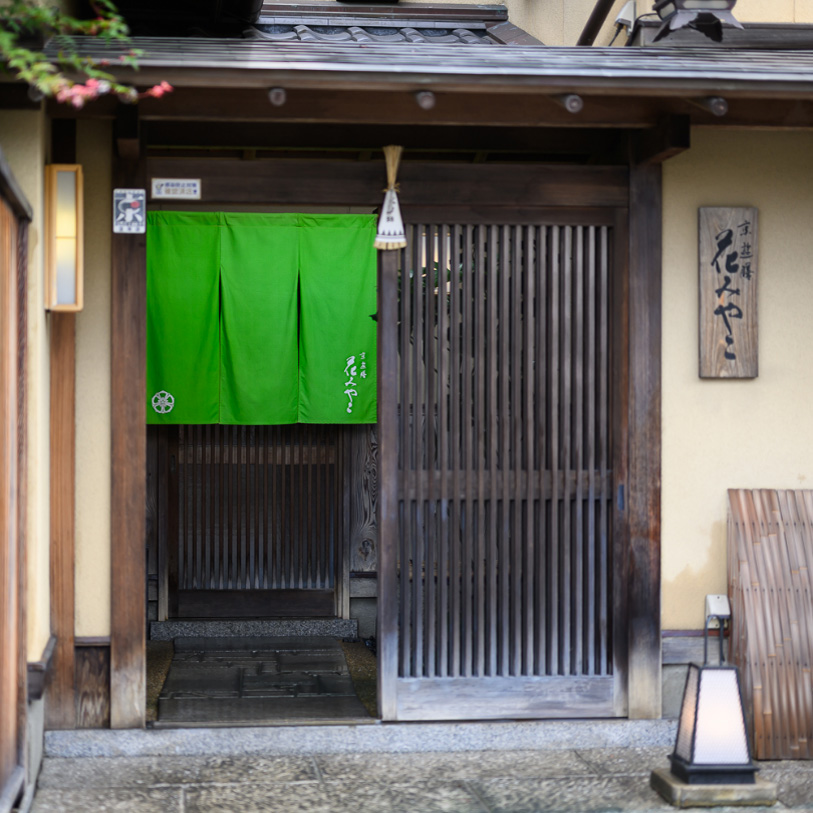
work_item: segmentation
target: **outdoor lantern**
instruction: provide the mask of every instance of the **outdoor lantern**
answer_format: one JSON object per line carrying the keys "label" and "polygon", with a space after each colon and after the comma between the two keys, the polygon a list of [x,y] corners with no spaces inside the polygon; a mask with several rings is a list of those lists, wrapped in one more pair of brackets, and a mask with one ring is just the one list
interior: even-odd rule
{"label": "outdoor lantern", "polygon": [[55,311],[80,311],[83,305],[83,182],[81,165],[71,164],[52,164],[45,167],[45,265],[45,309]]}
{"label": "outdoor lantern", "polygon": [[691,27],[717,42],[722,41],[723,35],[722,23],[726,23],[742,30],[743,27],[732,14],[732,10],[738,0],[657,0],[654,7],[659,16],[664,21],[653,41],[658,41],[680,28]]}
{"label": "outdoor lantern", "polygon": [[[731,615],[726,596],[708,596],[706,624],[704,634],[704,666],[690,664],[681,707],[675,750],[670,757],[672,774],[687,784],[722,785],[754,784],[757,769],[751,759],[738,672],[737,667],[725,665],[722,622]],[[719,638],[719,666],[708,665],[708,630],[712,618],[717,618],[720,625]],[[714,603],[723,608],[716,610]]]}

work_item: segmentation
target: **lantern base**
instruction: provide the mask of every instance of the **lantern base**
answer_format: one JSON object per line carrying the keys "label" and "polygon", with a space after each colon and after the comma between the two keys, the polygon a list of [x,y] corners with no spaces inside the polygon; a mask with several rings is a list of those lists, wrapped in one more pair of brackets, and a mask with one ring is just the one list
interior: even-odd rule
{"label": "lantern base", "polygon": [[710,785],[755,784],[755,776],[758,768],[752,763],[733,765],[705,765],[689,764],[674,753],[669,756],[671,764],[671,772],[679,779],[689,785],[702,784]]}
{"label": "lantern base", "polygon": [[667,769],[661,768],[653,771],[651,775],[650,786],[672,805],[680,808],[695,807],[732,806],[770,806],[777,802],[777,784],[756,778],[752,784],[690,784],[681,780]]}

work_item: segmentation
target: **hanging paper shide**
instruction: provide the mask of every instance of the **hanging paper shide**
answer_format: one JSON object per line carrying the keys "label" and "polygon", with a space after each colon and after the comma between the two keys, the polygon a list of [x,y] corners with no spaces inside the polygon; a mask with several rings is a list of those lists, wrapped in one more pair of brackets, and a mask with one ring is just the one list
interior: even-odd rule
{"label": "hanging paper shide", "polygon": [[398,199],[396,177],[403,147],[394,145],[384,147],[387,175],[387,184],[384,201],[378,223],[378,229],[374,244],[376,249],[389,250],[401,248],[407,245],[406,237]]}

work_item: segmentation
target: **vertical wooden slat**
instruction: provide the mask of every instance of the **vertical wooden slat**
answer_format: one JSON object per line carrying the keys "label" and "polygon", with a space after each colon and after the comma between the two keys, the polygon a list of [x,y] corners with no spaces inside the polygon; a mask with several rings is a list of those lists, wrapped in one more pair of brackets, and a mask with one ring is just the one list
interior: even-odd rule
{"label": "vertical wooden slat", "polygon": [[572,465],[576,478],[574,514],[573,551],[573,570],[570,588],[573,596],[573,672],[578,675],[583,674],[584,639],[583,635],[585,590],[584,585],[584,505],[583,473],[584,413],[584,245],[585,236],[583,227],[576,227],[576,245],[574,291],[574,304],[573,395],[574,400]]}
{"label": "vertical wooden slat", "polygon": [[201,589],[205,589],[204,575],[205,561],[204,536],[205,531],[204,524],[205,511],[203,503],[203,466],[201,456],[203,426],[195,426],[194,430],[192,447],[193,463],[192,467],[193,475],[193,526],[196,584]]}
{"label": "vertical wooden slat", "polygon": [[436,334],[436,309],[438,294],[436,284],[439,280],[439,272],[434,261],[437,242],[437,225],[428,223],[427,228],[425,306],[424,321],[425,333],[425,353],[426,396],[425,435],[427,462],[425,533],[426,549],[423,580],[425,601],[424,652],[426,674],[434,677],[436,662],[436,635],[437,631],[436,580],[438,543],[437,536],[437,494],[435,488],[438,450],[436,444],[438,394],[436,372],[438,350]]}
{"label": "vertical wooden slat", "polygon": [[[396,568],[398,519],[397,398],[397,343],[395,330],[379,331],[377,367],[378,375],[379,446],[381,474],[377,516],[381,542],[379,575],[382,600],[378,618],[378,636],[381,647],[378,660],[378,692],[379,712],[383,720],[391,720],[396,718],[396,681],[398,673]],[[379,324],[395,325],[397,317],[398,276],[399,252],[387,251],[380,254],[379,265],[378,304]]]}
{"label": "vertical wooden slat", "polygon": [[229,584],[229,549],[231,512],[230,511],[230,471],[228,449],[228,441],[229,427],[219,426],[220,448],[220,511],[221,522],[220,533],[221,548],[220,563],[220,572],[219,587],[225,589]]}
{"label": "vertical wooden slat", "polygon": [[549,289],[548,301],[549,315],[549,416],[547,420],[549,436],[549,466],[551,481],[549,508],[550,518],[548,544],[548,565],[547,584],[548,590],[547,617],[549,674],[555,675],[560,674],[559,661],[559,572],[560,564],[558,547],[560,538],[559,511],[560,492],[559,485],[559,459],[560,419],[559,407],[560,389],[560,320],[559,315],[560,285],[563,263],[560,255],[561,247],[560,228],[554,227],[551,231]]}
{"label": "vertical wooden slat", "polygon": [[585,560],[585,583],[586,619],[585,631],[587,644],[586,657],[586,672],[590,675],[597,675],[596,660],[596,614],[598,587],[596,580],[596,501],[601,496],[597,493],[596,462],[596,347],[596,321],[601,318],[596,311],[596,291],[597,235],[595,226],[590,226],[588,232],[588,252],[586,266],[586,294],[585,311],[586,347],[584,380],[586,413],[585,464],[588,475]]}
{"label": "vertical wooden slat", "polygon": [[[414,423],[415,407],[412,360],[413,311],[414,291],[418,273],[415,258],[420,238],[415,225],[409,225],[407,229],[408,245],[400,254],[400,295],[399,299],[400,333],[400,413],[401,433],[399,451],[399,475],[402,480],[414,471]],[[398,555],[400,610],[399,625],[400,651],[400,676],[410,675],[411,631],[411,572],[412,562],[411,503],[405,499],[401,507],[399,533],[400,546]]]}
{"label": "vertical wooden slat", "polygon": [[448,227],[440,223],[438,227],[439,255],[438,269],[436,331],[438,347],[437,358],[437,416],[439,491],[437,502],[436,540],[437,582],[437,665],[436,674],[441,677],[448,676],[449,619],[448,610],[449,505],[454,506],[455,501],[450,501],[447,494],[449,433],[447,428],[446,399],[449,366],[446,317],[447,299]]}
{"label": "vertical wooden slat", "polygon": [[512,273],[510,250],[510,227],[502,225],[499,229],[499,286],[497,293],[499,304],[496,344],[497,377],[491,386],[498,386],[494,446],[497,450],[496,456],[491,460],[490,471],[494,481],[502,480],[502,489],[492,488],[492,502],[495,508],[499,508],[497,520],[498,532],[495,536],[493,543],[498,551],[498,590],[497,611],[499,619],[497,623],[498,646],[497,675],[504,676],[509,675],[510,641],[511,630],[510,595],[511,545],[510,518],[511,488],[509,480],[510,464],[510,334],[511,311],[510,288]]}
{"label": "vertical wooden slat", "polygon": [[415,272],[417,277],[413,294],[414,330],[413,369],[416,392],[414,423],[417,497],[414,504],[415,522],[412,537],[413,558],[412,579],[412,642],[414,665],[412,675],[419,676],[423,675],[424,653],[423,621],[424,617],[424,547],[425,543],[423,519],[424,515],[425,471],[427,467],[425,438],[427,419],[427,402],[424,372],[424,302],[427,284],[425,269],[425,258],[428,252],[425,226],[420,225],[418,230],[420,244],[417,250]]}
{"label": "vertical wooden slat", "polygon": [[461,564],[463,585],[462,592],[463,605],[461,658],[463,676],[471,677],[474,671],[476,644],[475,612],[472,605],[476,595],[475,582],[478,571],[476,563],[477,541],[476,531],[474,437],[477,409],[472,389],[477,368],[475,362],[472,336],[477,313],[475,295],[477,274],[476,257],[473,246],[477,230],[466,224],[463,236],[463,258],[461,283],[462,380],[462,426],[463,432],[462,461],[465,471],[465,528],[461,527],[462,560]]}
{"label": "vertical wooden slat", "polygon": [[524,495],[524,512],[520,515],[524,526],[521,530],[525,548],[523,564],[524,624],[523,660],[520,673],[526,676],[536,674],[537,662],[535,647],[539,602],[541,587],[537,574],[540,542],[535,514],[537,476],[541,469],[536,458],[537,437],[540,431],[537,422],[537,412],[535,408],[535,368],[541,365],[540,348],[534,344],[536,324],[539,318],[537,301],[536,272],[538,260],[540,229],[530,225],[525,228],[524,251],[524,276],[522,292],[524,315],[522,341],[523,345],[522,384],[522,422],[525,431],[521,465],[524,469],[526,480],[526,487]]}
{"label": "vertical wooden slat", "polygon": [[524,228],[516,225],[513,229],[511,280],[512,293],[509,326],[513,327],[510,355],[510,369],[512,386],[510,419],[511,423],[511,447],[510,468],[516,478],[512,493],[511,542],[511,588],[510,603],[512,615],[512,660],[510,674],[515,677],[522,674],[524,655],[524,624],[526,620],[524,611],[527,604],[527,593],[522,575],[527,563],[527,551],[530,547],[529,541],[522,531],[522,517],[523,495],[521,491],[521,474],[530,479],[530,473],[523,461],[522,371],[525,352],[522,341],[524,321],[530,317],[522,309],[528,305],[523,301],[523,286],[526,268],[523,255],[523,232]]}
{"label": "vertical wooden slat", "polygon": [[[607,228],[602,226],[599,277],[599,296],[600,308],[598,320],[599,345],[598,350],[598,388],[599,392],[598,459],[599,477],[603,480],[608,473],[610,448],[608,433],[609,407],[609,345],[610,341],[608,315],[610,299],[608,287],[609,283],[609,245]],[[597,590],[599,613],[598,621],[599,631],[599,654],[600,674],[607,675],[610,669],[610,652],[607,643],[610,627],[608,595],[609,587],[609,555],[610,511],[604,494],[599,504],[599,543],[598,563],[599,579]]]}
{"label": "vertical wooden slat", "polygon": [[269,432],[271,449],[268,454],[270,474],[270,509],[268,522],[269,526],[269,537],[272,541],[272,548],[269,555],[271,574],[269,580],[269,588],[282,588],[282,578],[280,558],[281,542],[280,524],[281,520],[280,516],[281,510],[278,498],[281,482],[279,462],[280,444],[278,427],[270,427]]}
{"label": "vertical wooden slat", "polygon": [[[547,303],[549,293],[548,284],[550,264],[548,250],[549,229],[543,225],[538,231],[538,240],[535,267],[536,305],[536,358],[535,383],[536,396],[535,413],[537,427],[534,433],[534,456],[541,481],[549,468],[547,460],[549,428],[547,401],[549,368]],[[548,649],[547,604],[549,593],[547,578],[548,554],[547,514],[549,501],[540,495],[534,515],[537,540],[536,572],[535,640],[536,652],[534,662],[534,675],[544,675],[549,673]]]}
{"label": "vertical wooden slat", "polygon": [[462,485],[460,480],[462,439],[461,434],[461,410],[467,402],[459,400],[462,395],[459,318],[461,276],[468,273],[468,267],[463,263],[461,271],[461,229],[457,224],[451,227],[450,240],[449,330],[450,334],[449,390],[450,416],[450,452],[448,464],[451,469],[451,486],[453,498],[449,501],[450,591],[450,661],[449,674],[454,677],[461,675],[461,593],[465,576],[461,574],[461,527],[464,501],[460,499]]}
{"label": "vertical wooden slat", "polygon": [[560,348],[561,396],[560,428],[561,438],[560,464],[563,481],[561,508],[562,523],[560,543],[560,577],[559,581],[561,614],[561,654],[560,661],[562,674],[571,674],[572,634],[572,595],[569,589],[572,577],[572,522],[571,518],[572,498],[570,474],[572,470],[572,308],[573,236],[573,229],[569,226],[563,228],[563,247],[561,287],[561,344]]}
{"label": "vertical wooden slat", "polygon": [[169,590],[168,561],[170,538],[168,532],[168,488],[170,472],[168,433],[175,427],[157,427],[157,472],[155,518],[158,561],[158,596],[157,621],[165,621],[169,616]]}
{"label": "vertical wooden slat", "polygon": [[477,492],[477,543],[474,550],[476,576],[474,601],[475,605],[475,625],[477,638],[475,676],[486,676],[487,604],[487,548],[485,474],[486,456],[487,394],[486,349],[488,344],[485,301],[487,293],[491,293],[488,277],[486,251],[490,229],[486,226],[478,226],[476,230],[476,258],[473,315],[475,316],[472,339],[473,352],[475,360],[474,439],[472,466],[476,468]]}
{"label": "vertical wooden slat", "polygon": [[[498,390],[496,385],[498,372],[498,332],[499,276],[499,227],[490,225],[488,241],[488,324],[486,336],[488,351],[488,432],[486,440],[487,453],[485,467],[490,476],[496,474],[499,439]],[[488,498],[487,512],[488,516],[488,593],[487,615],[488,637],[487,674],[494,677],[498,674],[499,615],[498,610],[499,555],[497,534],[498,506],[496,491],[492,485]]]}

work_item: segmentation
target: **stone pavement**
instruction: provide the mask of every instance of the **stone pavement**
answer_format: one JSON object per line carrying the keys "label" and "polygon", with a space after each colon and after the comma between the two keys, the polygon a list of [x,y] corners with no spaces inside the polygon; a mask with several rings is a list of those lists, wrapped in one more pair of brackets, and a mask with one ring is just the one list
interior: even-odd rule
{"label": "stone pavement", "polygon": [[[44,763],[32,809],[33,813],[96,811],[132,813],[253,813],[263,811],[278,813],[433,813],[440,810],[449,813],[530,813],[538,811],[674,811],[649,788],[649,775],[653,767],[665,766],[671,748],[662,746],[641,748],[614,747],[549,750],[450,751],[422,753],[321,753],[290,755],[248,755],[237,756],[185,755],[47,757]],[[762,777],[778,782],[780,802],[774,808],[746,808],[753,811],[813,810],[813,763],[807,762],[763,763]],[[743,808],[714,808],[718,811],[747,810]]]}

